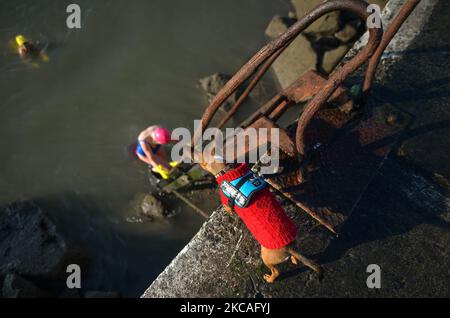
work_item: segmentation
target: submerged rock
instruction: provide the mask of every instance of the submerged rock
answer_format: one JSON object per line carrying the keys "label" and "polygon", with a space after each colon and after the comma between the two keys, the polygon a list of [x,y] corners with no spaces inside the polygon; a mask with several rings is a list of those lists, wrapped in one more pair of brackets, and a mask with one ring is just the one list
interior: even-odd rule
{"label": "submerged rock", "polygon": [[10,273],[36,277],[56,277],[65,272],[63,266],[64,261],[67,255],[67,249],[65,241],[56,231],[56,226],[42,211],[36,204],[30,201],[23,201],[14,203],[0,211],[0,276],[6,275]]}
{"label": "submerged rock", "polygon": [[132,223],[140,223],[158,221],[166,219],[168,216],[167,212],[161,201],[157,197],[152,194],[146,193],[138,193],[134,197],[129,206],[127,214],[132,216],[127,217],[127,222]]}
{"label": "submerged rock", "polygon": [[[206,93],[209,104],[213,99],[225,85],[229,81],[231,77],[227,75],[219,73],[216,73],[209,76],[203,78],[199,80],[199,85],[202,90]],[[234,92],[227,101],[223,103],[222,109],[229,110],[233,106],[236,101],[238,97],[237,92]]]}
{"label": "submerged rock", "polygon": [[13,274],[8,274],[5,278],[3,283],[2,290],[2,294],[3,298],[47,298],[51,296],[48,293],[34,285],[34,284],[23,278],[17,275]]}
{"label": "submerged rock", "polygon": [[143,198],[142,200],[141,207],[141,214],[146,217],[153,219],[162,219],[166,218],[166,212],[160,200],[157,199],[154,195],[150,194],[146,194]]}

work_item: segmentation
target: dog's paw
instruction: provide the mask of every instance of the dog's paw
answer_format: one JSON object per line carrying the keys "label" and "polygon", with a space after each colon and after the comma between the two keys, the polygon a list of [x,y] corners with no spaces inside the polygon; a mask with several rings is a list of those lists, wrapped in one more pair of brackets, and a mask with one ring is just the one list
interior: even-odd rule
{"label": "dog's paw", "polygon": [[273,283],[274,281],[274,280],[271,275],[266,274],[266,275],[263,276],[265,281],[268,283]]}
{"label": "dog's paw", "polygon": [[297,265],[298,265],[298,260],[293,256],[291,256],[290,259],[292,263],[292,264]]}
{"label": "dog's paw", "polygon": [[318,280],[321,281],[323,280],[324,272],[323,268],[320,266],[319,265],[315,271],[316,272],[318,276]]}
{"label": "dog's paw", "polygon": [[224,206],[225,211],[229,214],[233,214],[233,209],[232,208],[228,206]]}

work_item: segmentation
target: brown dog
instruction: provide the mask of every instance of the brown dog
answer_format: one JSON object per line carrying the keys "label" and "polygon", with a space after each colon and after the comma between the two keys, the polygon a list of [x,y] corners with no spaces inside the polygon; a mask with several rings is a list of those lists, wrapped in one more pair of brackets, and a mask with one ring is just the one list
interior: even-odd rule
{"label": "brown dog", "polygon": [[[296,227],[287,215],[273,194],[266,187],[256,193],[251,199],[250,203],[244,208],[234,205],[234,208],[230,207],[228,203],[230,199],[221,192],[221,197],[226,211],[230,213],[235,211],[245,223],[250,231],[261,244],[261,256],[264,263],[271,271],[271,275],[264,275],[264,279],[269,283],[273,283],[279,275],[276,265],[284,262],[290,259],[293,264],[297,265],[299,261],[316,272],[322,275],[322,270],[321,266],[294,250],[293,247],[297,231]],[[200,165],[201,167],[215,176],[218,182],[220,188],[223,180],[242,176],[250,170],[247,165],[242,165],[231,167],[227,172],[227,165],[214,160],[203,161]]]}

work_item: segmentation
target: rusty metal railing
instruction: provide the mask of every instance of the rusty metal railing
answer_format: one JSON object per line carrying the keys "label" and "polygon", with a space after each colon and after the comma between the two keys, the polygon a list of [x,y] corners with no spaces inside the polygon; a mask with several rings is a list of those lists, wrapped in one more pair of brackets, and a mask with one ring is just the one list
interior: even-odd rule
{"label": "rusty metal railing", "polygon": [[[254,87],[258,81],[276,59],[289,45],[297,36],[319,18],[328,13],[334,11],[348,11],[353,13],[365,21],[369,16],[367,9],[368,4],[360,0],[334,0],[325,2],[318,6],[288,29],[288,31],[269,43],[258,52],[234,75],[215,97],[205,111],[201,120],[201,124],[199,128],[203,131],[209,124],[219,108],[231,95],[235,91],[246,81],[253,75],[264,62],[269,61],[263,66],[263,71],[256,77],[256,81],[251,84]],[[340,73],[341,76],[336,76],[336,79],[352,72],[367,60],[377,47],[381,39],[382,33],[382,29],[373,28],[369,30],[369,41],[365,48],[354,58],[354,62]],[[319,107],[327,100],[323,101],[324,97],[331,96],[332,92],[331,89],[327,89],[326,94],[321,94],[314,102]],[[237,107],[233,107],[233,111],[237,111]],[[194,145],[196,140],[192,140]]]}
{"label": "rusty metal railing", "polygon": [[[219,108],[235,91],[254,75],[253,79],[224,118],[220,122],[218,127],[222,128],[234,115],[263,76],[274,62],[292,42],[302,32],[320,17],[332,11],[347,11],[356,15],[365,22],[370,14],[367,10],[368,3],[361,0],[330,0],[319,5],[289,28],[286,32],[266,45],[249,60],[224,86],[207,107],[202,117],[199,129],[201,131],[208,127]],[[421,0],[409,0],[402,8],[390,25],[384,37],[382,28],[369,28],[369,38],[365,47],[354,57],[348,62],[334,70],[322,88],[309,102],[302,113],[298,121],[295,139],[296,151],[302,160],[307,154],[304,135],[306,127],[314,116],[326,103],[346,78],[369,61],[362,89],[362,105],[366,99],[373,84],[376,70],[383,52],[398,30],[420,1]],[[269,102],[259,110],[266,111],[275,104]],[[280,113],[286,109],[286,104],[280,110],[275,118],[279,117]],[[191,144],[195,145],[197,133],[195,134]],[[272,101],[281,97],[277,94]]]}
{"label": "rusty metal railing", "polygon": [[[369,143],[378,138],[385,138],[397,133],[402,128],[382,124],[374,117],[354,116],[355,102],[363,106],[367,99],[374,81],[377,67],[384,51],[401,26],[421,0],[407,0],[388,28],[384,36],[382,28],[369,28],[369,38],[365,47],[347,62],[337,67],[327,78],[314,71],[309,71],[299,77],[287,88],[279,92],[239,125],[243,128],[280,127],[275,124],[290,106],[307,103],[300,116],[296,127],[281,128],[278,145],[284,161],[282,172],[266,179],[270,185],[334,233],[342,226],[351,214],[356,203],[382,161],[389,152],[391,145],[373,153],[365,149]],[[195,148],[199,135],[211,122],[220,107],[233,93],[253,76],[252,80],[233,106],[218,125],[220,129],[232,118],[270,67],[289,45],[311,24],[325,14],[336,10],[352,12],[364,21],[369,18],[368,4],[361,0],[330,0],[322,3],[288,29],[285,33],[265,46],[250,59],[226,84],[215,97],[205,111],[198,131],[194,132],[191,146]],[[362,85],[361,98],[352,98],[352,93],[342,84],[350,75],[363,66],[368,61],[368,65]],[[358,118],[358,128],[346,134],[339,134],[354,123],[354,117]],[[268,139],[258,138],[258,143],[266,143]],[[244,156],[248,148],[244,147],[241,152]],[[320,174],[313,172],[320,168]],[[305,142],[309,143],[310,148],[306,147]]]}
{"label": "rusty metal railing", "polygon": [[364,81],[362,89],[362,93],[361,102],[364,105],[370,93],[375,78],[375,74],[383,53],[395,35],[406,20],[414,10],[420,2],[422,0],[410,0],[404,4],[395,18],[390,24],[386,30],[382,39],[377,49],[371,58],[369,62]]}

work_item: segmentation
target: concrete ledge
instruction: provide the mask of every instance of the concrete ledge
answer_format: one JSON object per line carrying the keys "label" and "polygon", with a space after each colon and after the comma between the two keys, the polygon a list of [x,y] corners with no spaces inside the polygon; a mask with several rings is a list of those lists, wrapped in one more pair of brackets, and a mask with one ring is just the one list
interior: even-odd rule
{"label": "concrete ledge", "polygon": [[[191,241],[177,256],[144,293],[143,297],[252,297],[261,296],[270,297],[270,293],[261,289],[265,283],[261,279],[263,274],[266,270],[259,256],[260,248],[238,217],[228,215],[221,207],[214,212],[210,218]],[[318,240],[316,236],[313,241],[311,235],[315,228],[315,222],[311,220],[304,214],[299,214],[295,207],[285,206],[289,215],[300,228],[300,233],[307,233],[302,240],[308,247],[307,253],[324,249],[321,243],[327,242],[330,237],[325,231],[320,231],[324,236],[324,240]],[[317,278],[312,275],[308,278],[318,284]],[[312,239],[310,243],[308,237]]]}
{"label": "concrete ledge", "polygon": [[[381,59],[400,57],[402,57],[411,45],[416,37],[418,36],[425,25],[428,21],[433,11],[433,9],[440,0],[422,0],[411,15],[405,22],[396,35],[392,40],[386,49]],[[382,13],[382,18],[383,28],[385,29],[395,17],[400,9],[407,0],[390,0],[386,5]],[[367,44],[368,38],[369,36],[367,31],[348,53],[344,59],[348,59],[352,57]]]}

